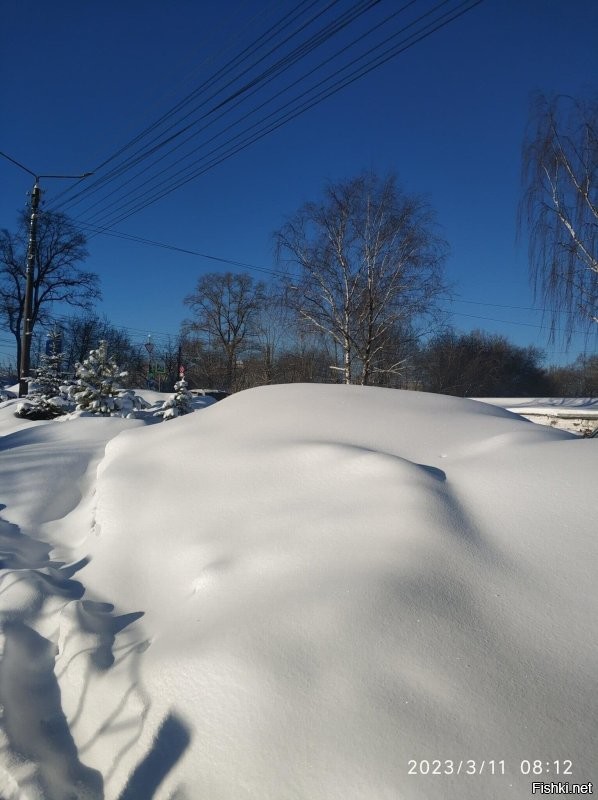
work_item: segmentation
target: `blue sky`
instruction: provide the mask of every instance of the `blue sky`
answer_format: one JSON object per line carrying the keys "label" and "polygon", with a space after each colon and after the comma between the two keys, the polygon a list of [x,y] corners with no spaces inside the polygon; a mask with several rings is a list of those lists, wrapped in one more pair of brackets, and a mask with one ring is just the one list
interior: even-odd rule
{"label": "blue sky", "polygon": [[[549,346],[529,287],[526,242],[516,242],[516,214],[520,193],[521,145],[533,91],[585,94],[596,90],[598,5],[594,0],[485,0],[473,10],[266,137],[114,227],[118,231],[270,269],[274,268],[272,232],[307,199],[317,199],[325,182],[347,178],[366,169],[396,173],[405,191],[427,195],[452,252],[445,272],[457,299],[447,304],[454,327],[503,333],[516,344],[542,346],[551,362],[569,362],[584,345],[580,336],[566,354],[562,345]],[[35,0],[4,0],[0,47],[0,149],[38,173],[77,173],[95,168],[185,96],[276,21],[297,7],[297,1],[207,0],[77,2],[61,0],[48,5]],[[213,261],[103,235],[90,238],[87,268],[100,274],[104,298],[97,309],[142,342],[150,330],[158,342],[164,334],[176,335],[186,310],[182,302],[202,273],[232,268]],[[400,7],[399,0],[384,0],[292,73],[271,83],[272,93]],[[31,185],[29,175],[0,158],[0,226],[12,229]],[[101,200],[107,222],[118,198],[135,197],[135,183],[102,200],[100,195],[62,209],[82,220],[91,220],[90,202]],[[69,182],[42,181],[46,204],[59,202],[58,194]],[[403,18],[406,22],[433,7],[433,0],[416,0]],[[346,11],[356,3],[340,0],[323,20]],[[0,360],[10,348],[7,334],[0,331]],[[397,30],[400,16],[380,31]]]}

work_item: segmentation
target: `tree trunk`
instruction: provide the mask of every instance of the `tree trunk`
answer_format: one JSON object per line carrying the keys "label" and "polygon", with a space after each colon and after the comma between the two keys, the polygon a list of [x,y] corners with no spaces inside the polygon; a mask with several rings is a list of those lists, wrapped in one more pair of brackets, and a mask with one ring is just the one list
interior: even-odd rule
{"label": "tree trunk", "polygon": [[234,349],[230,349],[227,354],[226,375],[226,385],[225,390],[229,392],[233,392],[233,386],[235,370],[235,353]]}
{"label": "tree trunk", "polygon": [[348,385],[352,383],[351,362],[351,353],[350,342],[349,338],[345,336],[343,344],[343,354],[344,362],[343,367],[344,383]]}

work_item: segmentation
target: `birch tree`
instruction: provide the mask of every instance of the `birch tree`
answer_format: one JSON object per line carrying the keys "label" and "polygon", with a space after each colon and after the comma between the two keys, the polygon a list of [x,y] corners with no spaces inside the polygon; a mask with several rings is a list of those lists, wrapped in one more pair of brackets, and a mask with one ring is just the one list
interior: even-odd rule
{"label": "birch tree", "polygon": [[519,216],[520,229],[526,226],[529,232],[530,273],[536,294],[548,306],[552,340],[560,326],[564,332],[566,340],[570,340],[573,328],[581,323],[598,323],[598,99],[584,101],[565,96],[548,97],[540,95],[534,100],[528,132],[523,147],[523,180],[524,192]]}
{"label": "birch tree", "polygon": [[341,363],[330,366],[341,371],[345,383],[369,384],[378,382],[381,375],[401,371],[401,362],[389,363],[383,356],[396,350],[391,344],[396,331],[410,325],[414,319],[433,312],[446,287],[443,280],[443,265],[449,248],[437,231],[434,214],[426,199],[402,192],[393,176],[382,179],[372,174],[366,174],[327,187],[323,201],[306,203],[275,235],[279,262],[291,270],[287,294],[288,300],[304,323],[330,341],[339,350]]}

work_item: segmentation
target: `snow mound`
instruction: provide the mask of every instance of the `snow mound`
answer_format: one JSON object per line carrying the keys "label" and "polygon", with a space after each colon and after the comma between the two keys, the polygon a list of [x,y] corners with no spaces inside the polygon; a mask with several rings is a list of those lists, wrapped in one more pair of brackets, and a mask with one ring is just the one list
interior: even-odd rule
{"label": "snow mound", "polygon": [[[110,444],[100,472],[96,516],[100,533],[86,579],[125,609],[145,611],[142,627],[151,644],[140,660],[141,682],[152,703],[137,736],[141,749],[152,749],[152,740],[170,720],[185,743],[159,797],[178,790],[183,797],[330,800],[337,798],[501,798],[529,795],[530,781],[519,769],[523,758],[557,759],[573,753],[579,778],[589,779],[594,765],[590,731],[595,720],[586,700],[598,689],[595,650],[587,635],[597,616],[596,592],[589,564],[596,563],[597,545],[586,507],[597,449],[562,432],[541,429],[501,409],[471,401],[355,386],[273,386],[247,391],[172,425],[124,433]],[[410,761],[449,762],[503,760],[505,775],[409,775]],[[89,765],[100,768],[106,744],[99,741],[89,751]]]}

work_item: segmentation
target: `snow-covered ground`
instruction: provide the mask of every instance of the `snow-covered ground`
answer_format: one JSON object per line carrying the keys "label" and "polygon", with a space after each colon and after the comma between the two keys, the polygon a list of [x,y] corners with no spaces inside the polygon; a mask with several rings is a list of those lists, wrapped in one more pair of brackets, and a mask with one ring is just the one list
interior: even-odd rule
{"label": "snow-covered ground", "polygon": [[292,385],[250,389],[184,417],[147,426],[142,420],[84,418],[33,423],[14,418],[14,399],[0,405],[0,610],[3,619],[0,670],[0,797],[4,800],[96,800],[500,800],[531,797],[532,781],[595,782],[598,711],[598,543],[595,507],[598,442],[531,423],[495,405],[434,395],[363,387]]}
{"label": "snow-covered ground", "polygon": [[530,421],[586,436],[593,432],[598,426],[598,398],[480,398],[481,401],[507,409],[523,416]]}

